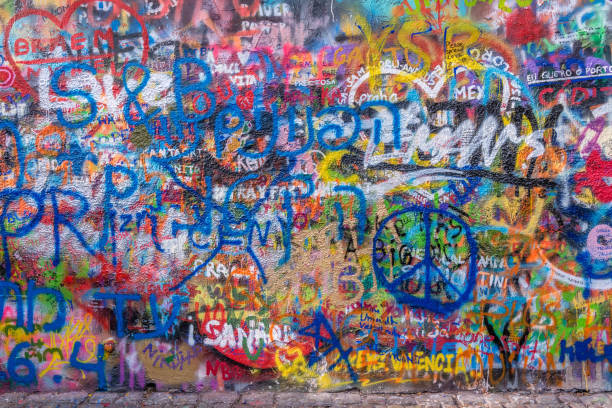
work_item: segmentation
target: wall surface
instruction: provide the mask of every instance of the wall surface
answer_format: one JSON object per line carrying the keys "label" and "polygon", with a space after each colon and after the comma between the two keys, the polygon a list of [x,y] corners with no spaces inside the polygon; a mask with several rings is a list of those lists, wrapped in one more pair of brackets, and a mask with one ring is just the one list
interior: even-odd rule
{"label": "wall surface", "polygon": [[243,390],[247,387],[279,390],[399,390],[575,388],[612,391],[612,72],[609,28],[611,0],[148,0],[126,1],[5,0],[0,7],[2,26],[0,85],[0,391],[126,389]]}

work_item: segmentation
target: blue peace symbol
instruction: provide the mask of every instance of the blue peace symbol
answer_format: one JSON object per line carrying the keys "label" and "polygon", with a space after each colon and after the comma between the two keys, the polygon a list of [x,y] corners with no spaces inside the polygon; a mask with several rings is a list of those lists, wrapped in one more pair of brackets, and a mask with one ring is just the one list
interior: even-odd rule
{"label": "blue peace symbol", "polygon": [[445,314],[453,312],[468,300],[476,283],[478,247],[467,224],[457,216],[447,211],[417,206],[411,206],[392,214],[381,222],[373,241],[373,266],[377,281],[390,293],[394,296],[397,302]]}

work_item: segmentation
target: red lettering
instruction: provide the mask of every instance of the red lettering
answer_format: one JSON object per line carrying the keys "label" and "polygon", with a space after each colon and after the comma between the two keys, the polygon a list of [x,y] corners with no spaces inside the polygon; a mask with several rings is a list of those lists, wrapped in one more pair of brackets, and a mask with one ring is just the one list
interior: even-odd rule
{"label": "red lettering", "polygon": [[107,42],[107,46],[110,48],[114,48],[114,34],[111,28],[108,28],[105,33],[103,30],[95,30],[94,33],[94,47],[99,48],[97,49],[101,50],[101,47],[100,40],[103,39]]}
{"label": "red lettering", "polygon": [[214,367],[209,359],[206,363],[206,374],[207,376],[211,374],[212,372],[212,375],[216,376],[217,374],[220,362],[221,361],[216,361],[216,365]]}
{"label": "red lettering", "polygon": [[[193,106],[194,111],[199,114],[207,112],[210,108],[211,106],[211,102],[207,95],[205,94],[198,94],[193,100],[192,104]],[[198,103],[200,99],[200,98],[204,98],[204,104],[205,109],[200,109],[200,107]]]}
{"label": "red lettering", "polygon": [[65,40],[63,36],[59,35],[58,36],[52,39],[50,43],[50,51],[51,51],[55,50],[58,46],[62,48],[64,51],[68,51],[68,47]]}
{"label": "red lettering", "polygon": [[29,66],[27,66],[26,69],[26,74],[25,76],[26,80],[30,80],[32,76],[32,74],[35,74],[37,76],[38,76],[40,72],[40,68],[36,69],[34,69]]}
{"label": "red lettering", "polygon": [[545,107],[551,107],[551,106],[554,102],[554,100],[550,102],[549,102],[544,99],[544,95],[546,94],[553,93],[554,89],[549,87],[544,89],[540,92],[538,97],[539,99],[540,104]]}
{"label": "red lettering", "polygon": [[34,53],[40,52],[43,51],[43,52],[47,50],[43,50],[41,46],[41,39],[37,38],[33,38],[32,40],[31,38],[31,52]]}
{"label": "red lettering", "polygon": [[[578,104],[582,102],[587,99],[589,98],[587,89],[581,87],[577,87],[572,89],[571,100],[571,104],[573,105]],[[576,101],[576,97],[579,91],[580,92],[582,93],[582,98]]]}
{"label": "red lettering", "polygon": [[610,95],[608,94],[612,93],[612,86],[608,86],[600,88],[600,91],[602,91],[606,93],[606,95]]}
{"label": "red lettering", "polygon": [[28,54],[29,50],[29,46],[28,41],[22,38],[18,38],[14,43],[15,55],[24,55]]}
{"label": "red lettering", "polygon": [[77,51],[85,48],[85,45],[83,44],[86,40],[86,39],[83,33],[77,33],[71,36],[71,49]]}
{"label": "red lettering", "polygon": [[222,376],[224,380],[229,380],[233,377],[231,367],[228,367],[226,363],[222,361],[221,366]]}
{"label": "red lettering", "polygon": [[93,60],[93,68],[97,70],[100,68],[104,68],[104,60],[101,58],[97,58]]}

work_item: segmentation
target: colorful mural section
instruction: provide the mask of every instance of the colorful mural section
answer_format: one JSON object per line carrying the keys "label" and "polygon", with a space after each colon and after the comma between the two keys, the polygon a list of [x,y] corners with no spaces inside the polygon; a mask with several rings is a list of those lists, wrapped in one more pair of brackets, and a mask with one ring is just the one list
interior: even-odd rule
{"label": "colorful mural section", "polygon": [[2,28],[0,72],[0,390],[239,390],[260,388],[339,391],[347,388],[411,390],[476,389],[565,389],[612,390],[612,73],[609,26],[612,4],[609,0],[107,0],[8,0],[0,5]]}

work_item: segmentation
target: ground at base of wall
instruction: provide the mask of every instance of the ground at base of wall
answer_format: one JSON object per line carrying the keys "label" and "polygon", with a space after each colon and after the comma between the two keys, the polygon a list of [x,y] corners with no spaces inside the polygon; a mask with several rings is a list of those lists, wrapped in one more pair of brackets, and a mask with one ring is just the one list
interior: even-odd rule
{"label": "ground at base of wall", "polygon": [[324,407],[432,407],[492,407],[555,407],[595,407],[608,408],[612,407],[612,392],[602,393],[569,392],[531,393],[522,392],[488,393],[465,392],[449,393],[389,394],[367,394],[354,391],[337,393],[279,393],[258,391],[240,393],[230,392],[182,393],[154,392],[136,392],[120,393],[98,392],[91,394],[84,392],[46,393],[12,393],[0,395],[0,407],[61,408],[148,407],[212,408],[265,407],[291,408]]}

